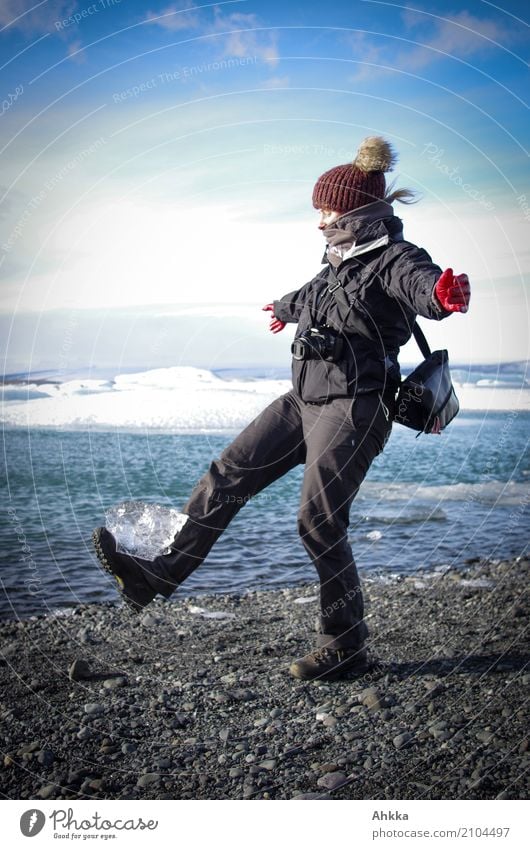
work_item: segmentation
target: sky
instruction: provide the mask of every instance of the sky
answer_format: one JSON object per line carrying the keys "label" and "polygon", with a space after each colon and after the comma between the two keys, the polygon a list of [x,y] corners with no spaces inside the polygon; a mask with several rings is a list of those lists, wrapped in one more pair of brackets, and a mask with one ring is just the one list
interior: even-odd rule
{"label": "sky", "polygon": [[[0,0],[0,64],[2,99],[0,110],[0,325],[4,374],[24,370],[194,365],[215,368],[255,365],[288,366],[293,327],[271,337],[263,305],[308,282],[320,269],[324,243],[310,199],[315,181],[326,169],[351,161],[365,135],[384,135],[400,154],[392,180],[417,191],[418,203],[394,208],[404,222],[406,238],[427,249],[437,264],[469,275],[473,292],[470,313],[422,325],[433,347],[445,347],[457,363],[503,362],[528,358],[530,238],[530,186],[528,161],[529,19],[527,2],[387,2],[383,0],[336,0],[332,3],[237,0],[219,3],[118,0]],[[420,359],[412,341],[401,354],[404,363]]]}

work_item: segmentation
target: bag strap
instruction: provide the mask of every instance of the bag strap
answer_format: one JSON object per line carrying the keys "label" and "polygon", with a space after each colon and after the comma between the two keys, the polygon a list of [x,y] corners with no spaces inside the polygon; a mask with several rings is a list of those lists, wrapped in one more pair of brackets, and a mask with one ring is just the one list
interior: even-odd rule
{"label": "bag strap", "polygon": [[[333,294],[339,308],[339,315],[343,322],[341,331],[357,332],[375,343],[379,341],[361,315],[353,309],[354,305],[350,303],[340,280],[335,272],[334,268],[330,264],[330,272],[335,281],[327,289],[328,292]],[[424,358],[427,359],[431,354],[430,347],[424,334],[416,320],[411,328],[416,342]]]}
{"label": "bag strap", "polygon": [[417,322],[416,320],[413,325],[412,330],[415,340],[425,360],[431,355],[431,350],[426,338],[423,332]]}

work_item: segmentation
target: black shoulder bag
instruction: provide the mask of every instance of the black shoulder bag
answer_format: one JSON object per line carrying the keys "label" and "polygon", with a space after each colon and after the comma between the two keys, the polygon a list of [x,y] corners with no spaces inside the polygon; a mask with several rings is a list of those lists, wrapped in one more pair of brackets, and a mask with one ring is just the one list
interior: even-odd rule
{"label": "black shoulder bag", "polygon": [[[459,403],[452,383],[447,349],[431,352],[427,341],[419,325],[415,321],[411,330],[425,360],[402,381],[397,394],[394,421],[421,433],[439,433],[452,421],[459,411]],[[348,320],[344,319],[343,329],[359,333],[374,342],[379,341],[358,312],[354,312],[354,305],[350,304],[342,285],[332,266],[329,266],[335,281],[327,290],[334,295],[341,312],[347,316]]]}

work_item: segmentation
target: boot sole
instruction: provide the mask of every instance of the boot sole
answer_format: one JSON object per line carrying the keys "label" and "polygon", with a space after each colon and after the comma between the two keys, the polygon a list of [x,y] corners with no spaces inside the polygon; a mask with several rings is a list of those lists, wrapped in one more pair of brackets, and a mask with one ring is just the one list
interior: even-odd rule
{"label": "boot sole", "polygon": [[135,601],[125,593],[125,584],[122,578],[114,571],[105,554],[101,545],[101,528],[96,528],[92,534],[92,539],[97,557],[104,570],[116,580],[120,594],[124,601],[131,610],[136,613],[140,613],[147,605]]}
{"label": "boot sole", "polygon": [[297,670],[295,671],[292,665],[289,670],[291,675],[297,679],[307,681],[320,680],[331,681],[355,675],[357,677],[361,677],[372,669],[369,663],[365,667],[356,669],[353,667],[346,667],[341,670],[340,665],[335,669],[329,670],[316,675],[310,675],[306,676],[298,674]]}

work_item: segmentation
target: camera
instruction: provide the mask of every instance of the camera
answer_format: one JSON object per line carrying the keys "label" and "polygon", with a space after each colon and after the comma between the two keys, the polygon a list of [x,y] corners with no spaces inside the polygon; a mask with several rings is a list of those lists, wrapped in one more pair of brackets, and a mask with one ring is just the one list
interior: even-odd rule
{"label": "camera", "polygon": [[313,327],[305,331],[299,336],[295,338],[291,346],[291,352],[295,360],[321,359],[336,363],[341,357],[343,349],[343,339],[338,336],[333,330],[325,326],[320,327]]}

